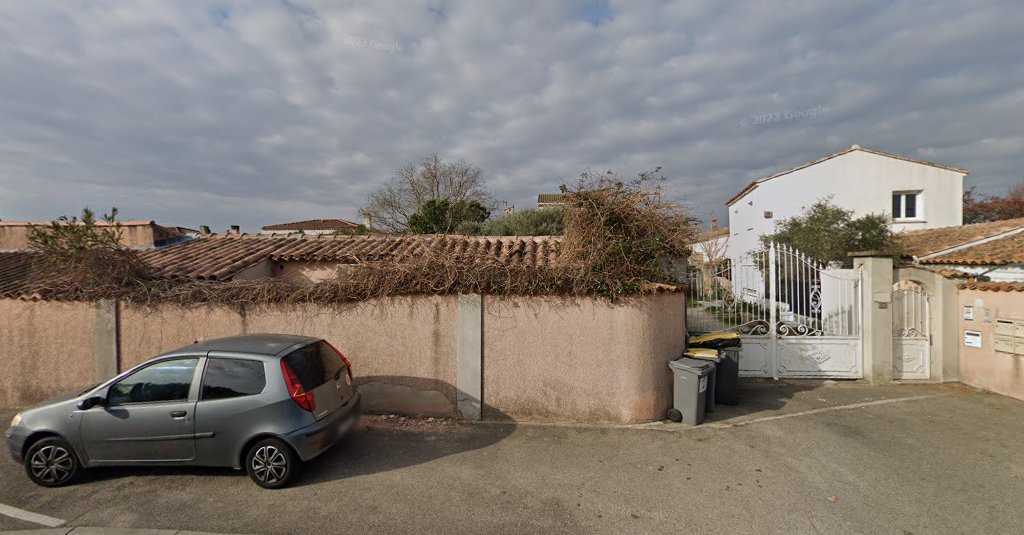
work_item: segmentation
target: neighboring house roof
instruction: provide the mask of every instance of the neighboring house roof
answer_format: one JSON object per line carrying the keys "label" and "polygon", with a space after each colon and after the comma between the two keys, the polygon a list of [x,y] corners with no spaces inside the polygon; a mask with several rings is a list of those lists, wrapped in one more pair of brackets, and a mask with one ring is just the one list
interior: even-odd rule
{"label": "neighboring house roof", "polygon": [[354,222],[342,219],[315,219],[301,221],[263,226],[261,230],[266,231],[278,230],[283,231],[311,231],[350,230],[358,228],[360,225]]}
{"label": "neighboring house roof", "polygon": [[1015,291],[1024,292],[1024,282],[1000,282],[978,281],[972,280],[959,285],[959,289],[965,289],[987,291]]}
{"label": "neighboring house roof", "polygon": [[405,236],[386,236],[372,235],[356,236],[338,235],[291,237],[280,237],[238,234],[208,235],[171,247],[141,253],[141,258],[158,272],[159,277],[177,279],[227,280],[239,272],[264,260],[356,263],[388,260],[399,261],[413,259],[427,250],[437,247],[451,255],[465,258],[467,262],[493,260],[508,264],[540,266],[554,262],[558,255],[561,236],[523,237],[495,237],[439,235]]}
{"label": "neighboring house roof", "polygon": [[557,204],[564,203],[566,195],[561,193],[549,193],[545,194],[538,194],[537,199],[537,204]]}
{"label": "neighboring house roof", "polygon": [[751,182],[724,204],[730,206],[751,191],[757,188],[759,184],[775,178],[783,176],[846,154],[855,151],[859,151],[924,165],[935,167],[967,175],[970,171],[960,168],[917,159],[877,150],[863,148],[858,145],[854,145],[849,148],[835,153],[762,178],[757,179]]}
{"label": "neighboring house roof", "polygon": [[[151,220],[134,220],[132,221],[119,221],[113,224],[120,225],[122,230],[121,243],[127,247],[141,248],[160,247],[189,239],[188,232],[182,227],[168,227],[160,225]],[[4,235],[0,242],[0,250],[11,249],[29,249],[29,233],[33,227],[49,228],[53,222],[13,221],[0,221],[0,234]],[[102,220],[94,222],[96,227],[107,227],[113,225]],[[78,220],[77,225],[84,224]],[[151,233],[146,231],[146,227],[150,229]]]}
{"label": "neighboring house roof", "polygon": [[[160,249],[139,251],[140,258],[154,270],[157,276],[164,279],[226,281],[246,269],[264,261],[291,261],[355,263],[377,261],[410,261],[429,250],[438,250],[467,262],[497,261],[502,264],[539,267],[557,262],[562,236],[497,237],[442,235],[398,236],[366,235],[360,236],[332,235],[289,237],[237,234],[212,234]],[[31,290],[31,260],[39,252],[22,250],[0,253],[0,298],[14,298],[26,296]]]}
{"label": "neighboring house roof", "polygon": [[32,258],[39,253],[31,251],[14,251],[0,252],[0,298],[14,298],[24,295],[30,291],[30,277]]}
{"label": "neighboring house roof", "polygon": [[1015,234],[963,248],[959,248],[947,253],[931,256],[918,260],[919,263],[926,264],[982,265],[995,266],[1002,266],[1014,264],[1024,264],[1024,232],[1019,232]]}
{"label": "neighboring house roof", "polygon": [[930,257],[950,253],[989,241],[995,241],[1005,237],[1024,232],[1024,218],[957,226],[909,231],[898,234],[897,238],[907,254],[922,260],[930,259]]}

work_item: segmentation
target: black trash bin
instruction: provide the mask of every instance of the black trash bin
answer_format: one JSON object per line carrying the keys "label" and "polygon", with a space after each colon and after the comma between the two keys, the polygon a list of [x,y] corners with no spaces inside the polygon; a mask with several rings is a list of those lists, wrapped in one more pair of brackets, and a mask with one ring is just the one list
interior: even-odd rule
{"label": "black trash bin", "polygon": [[[739,392],[738,380],[739,376],[739,364],[741,340],[737,334],[732,332],[718,332],[691,338],[689,342],[689,350],[685,356],[713,360],[716,364],[715,403],[734,406],[738,404]],[[710,350],[717,352],[712,354]]]}

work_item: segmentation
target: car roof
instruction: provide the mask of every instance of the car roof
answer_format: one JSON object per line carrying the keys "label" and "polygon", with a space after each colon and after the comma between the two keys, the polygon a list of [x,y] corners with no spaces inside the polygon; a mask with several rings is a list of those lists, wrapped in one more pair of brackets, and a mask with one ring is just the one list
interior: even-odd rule
{"label": "car roof", "polygon": [[320,340],[319,338],[306,336],[285,334],[248,334],[228,337],[204,340],[200,340],[193,344],[187,345],[166,353],[165,355],[214,351],[274,356],[291,347]]}

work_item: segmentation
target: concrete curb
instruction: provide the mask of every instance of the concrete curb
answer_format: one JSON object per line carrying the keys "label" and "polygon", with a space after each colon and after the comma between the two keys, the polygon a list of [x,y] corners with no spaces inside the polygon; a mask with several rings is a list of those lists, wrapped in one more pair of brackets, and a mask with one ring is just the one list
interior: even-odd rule
{"label": "concrete curb", "polygon": [[172,530],[153,530],[129,528],[95,528],[80,527],[76,528],[50,528],[35,530],[0,531],[0,535],[28,534],[35,535],[125,535],[229,535],[222,533],[215,533],[204,531]]}

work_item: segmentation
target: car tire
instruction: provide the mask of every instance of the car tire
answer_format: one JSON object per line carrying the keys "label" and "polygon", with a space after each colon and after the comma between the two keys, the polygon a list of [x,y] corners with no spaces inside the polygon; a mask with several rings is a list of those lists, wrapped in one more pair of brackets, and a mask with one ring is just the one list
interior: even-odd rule
{"label": "car tire", "polygon": [[34,483],[46,487],[57,487],[71,483],[77,478],[81,471],[81,465],[71,445],[61,437],[48,437],[33,443],[26,453],[24,460],[24,464],[27,475]]}
{"label": "car tire", "polygon": [[667,417],[670,421],[678,423],[683,420],[682,413],[677,409],[673,408],[668,410]]}
{"label": "car tire", "polygon": [[258,485],[264,488],[273,489],[285,487],[298,472],[300,461],[288,444],[278,438],[266,438],[258,441],[250,447],[246,455],[246,470],[251,479]]}

